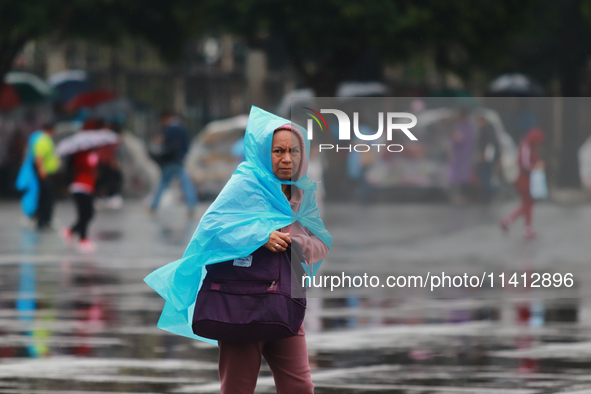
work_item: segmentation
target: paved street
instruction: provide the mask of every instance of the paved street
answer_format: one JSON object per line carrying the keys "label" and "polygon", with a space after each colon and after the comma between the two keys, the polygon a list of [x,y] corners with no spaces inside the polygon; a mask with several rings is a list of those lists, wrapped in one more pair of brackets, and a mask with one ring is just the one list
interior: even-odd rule
{"label": "paved street", "polygon": [[[533,242],[523,241],[521,221],[504,237],[497,225],[499,218],[514,207],[514,202],[488,207],[407,204],[358,206],[351,204],[326,204],[326,225],[334,238],[333,250],[322,269],[321,274],[419,275],[444,271],[451,274],[514,273],[573,273],[574,286],[536,289],[520,286],[440,289],[432,293],[423,289],[397,289],[395,293],[349,289],[332,293],[314,288],[310,297],[306,323],[308,344],[316,393],[591,393],[591,297],[589,293],[591,253],[591,206],[543,204],[536,208],[535,225],[540,236]],[[57,233],[40,233],[21,226],[18,203],[0,202],[0,393],[70,394],[143,393],[219,393],[216,347],[169,334],[155,328],[163,300],[141,281],[153,269],[180,257],[199,219],[186,220],[183,205],[164,205],[156,217],[150,217],[141,201],[127,202],[122,211],[99,211],[90,231],[99,248],[93,255],[84,255],[65,245]],[[74,208],[70,201],[59,202],[55,216],[63,226],[73,220]],[[263,365],[257,393],[275,392],[269,370]]]}

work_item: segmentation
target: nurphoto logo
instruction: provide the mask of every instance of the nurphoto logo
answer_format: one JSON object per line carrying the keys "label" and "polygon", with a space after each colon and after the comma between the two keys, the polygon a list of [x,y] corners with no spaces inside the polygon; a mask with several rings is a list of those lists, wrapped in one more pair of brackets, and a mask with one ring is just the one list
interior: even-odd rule
{"label": "nurphoto logo", "polygon": [[[364,134],[359,131],[359,112],[353,112],[353,131],[356,138],[363,141],[376,141],[382,139],[384,131],[384,118],[386,118],[386,140],[392,142],[394,131],[402,131],[411,141],[417,141],[416,137],[409,129],[417,125],[417,116],[407,112],[387,112],[385,117],[383,112],[378,112],[378,130],[373,134]],[[328,125],[322,114],[332,114],[336,116],[338,123],[338,139],[341,141],[351,141],[351,122],[349,116],[343,111],[335,109],[321,109],[320,112],[308,107],[302,107],[311,112],[304,112],[312,118],[307,120],[307,135],[309,140],[313,140],[314,120],[321,131],[329,131]],[[374,144],[350,144],[345,146],[329,144],[319,144],[319,151],[336,149],[336,151],[343,150],[362,152],[367,152],[373,148],[379,152],[381,148],[385,148],[388,152],[402,152],[403,146],[398,144],[372,143]],[[402,119],[410,120],[410,122],[398,123]]]}

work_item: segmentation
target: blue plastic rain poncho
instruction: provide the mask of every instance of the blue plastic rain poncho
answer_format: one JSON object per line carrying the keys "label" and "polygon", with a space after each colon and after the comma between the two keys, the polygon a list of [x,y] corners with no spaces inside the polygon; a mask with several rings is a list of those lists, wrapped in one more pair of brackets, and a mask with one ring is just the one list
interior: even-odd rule
{"label": "blue plastic rain poncho", "polygon": [[[224,188],[202,218],[182,258],[166,265],[148,275],[144,281],[166,300],[166,302],[157,327],[176,334],[213,343],[217,342],[193,334],[191,327],[196,297],[206,273],[205,265],[217,263],[247,256],[267,242],[272,231],[288,226],[297,220],[330,248],[333,240],[320,219],[314,193],[316,187],[306,174],[300,174],[295,184],[304,194],[298,213],[294,213],[280,186],[293,182],[279,180],[272,172],[271,148],[274,130],[290,122],[253,106],[250,114],[245,136],[245,161],[240,164]],[[304,139],[307,161],[309,153],[309,141],[305,139],[304,133],[299,133],[300,139]],[[315,274],[322,261],[313,265],[311,274]]]}
{"label": "blue plastic rain poncho", "polygon": [[37,210],[39,197],[39,180],[35,168],[35,161],[34,148],[39,138],[43,135],[43,131],[35,131],[29,138],[27,151],[25,159],[20,169],[16,182],[16,189],[24,193],[21,200],[21,208],[24,214],[29,217],[33,217]]}

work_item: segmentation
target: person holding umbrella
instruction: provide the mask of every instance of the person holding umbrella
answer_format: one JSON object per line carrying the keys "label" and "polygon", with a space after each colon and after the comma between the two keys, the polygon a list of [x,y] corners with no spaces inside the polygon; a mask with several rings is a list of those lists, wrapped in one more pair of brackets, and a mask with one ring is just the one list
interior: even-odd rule
{"label": "person holding umbrella", "polygon": [[71,174],[71,179],[69,190],[73,197],[76,205],[77,220],[70,228],[62,229],[62,235],[67,243],[71,243],[75,233],[79,236],[78,250],[87,253],[95,251],[95,246],[88,238],[88,226],[94,215],[94,194],[98,173],[99,155],[96,150],[100,147],[118,143],[118,135],[111,131],[105,129],[100,130],[82,131],[60,142],[56,150],[62,156],[69,155],[69,170]]}
{"label": "person holding umbrella", "polygon": [[30,136],[27,151],[27,155],[19,173],[16,184],[17,189],[25,192],[22,199],[22,209],[26,216],[31,217],[35,216],[37,221],[37,228],[40,230],[50,229],[55,199],[54,184],[54,175],[60,167],[60,158],[55,154],[53,141],[54,131],[53,124],[47,122],[41,130],[35,132]]}

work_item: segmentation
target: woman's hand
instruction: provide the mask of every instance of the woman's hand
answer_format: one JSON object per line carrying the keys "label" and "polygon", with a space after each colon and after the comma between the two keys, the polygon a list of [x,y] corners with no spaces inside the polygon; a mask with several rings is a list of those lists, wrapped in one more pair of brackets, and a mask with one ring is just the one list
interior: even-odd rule
{"label": "woman's hand", "polygon": [[267,243],[264,244],[265,247],[271,251],[276,253],[285,251],[291,242],[290,233],[282,233],[276,230],[271,233],[271,234]]}

